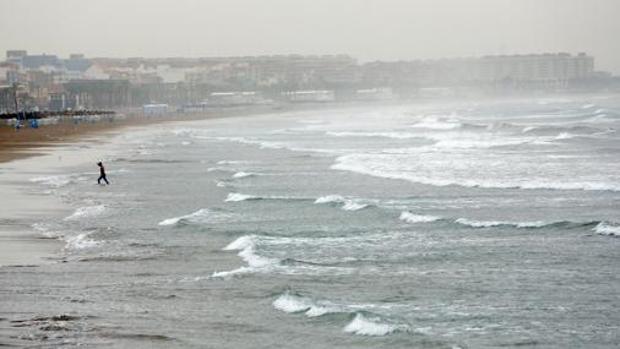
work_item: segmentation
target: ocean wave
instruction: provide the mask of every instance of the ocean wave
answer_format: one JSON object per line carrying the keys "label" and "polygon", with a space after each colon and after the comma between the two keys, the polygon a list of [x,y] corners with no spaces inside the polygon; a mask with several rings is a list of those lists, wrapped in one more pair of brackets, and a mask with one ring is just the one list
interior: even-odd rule
{"label": "ocean wave", "polygon": [[409,332],[410,326],[402,322],[395,321],[361,309],[374,308],[372,305],[343,305],[337,304],[327,301],[317,301],[310,298],[295,294],[289,291],[287,291],[280,295],[272,302],[272,306],[276,309],[290,314],[301,313],[310,318],[319,317],[329,314],[335,314],[339,313],[348,314],[354,318],[343,328],[343,332],[365,336],[385,336],[397,332]]}
{"label": "ocean wave", "polygon": [[602,235],[617,237],[620,236],[620,225],[607,222],[601,222],[595,226],[593,229],[597,234]]}
{"label": "ocean wave", "polygon": [[347,200],[342,207],[342,210],[349,211],[356,211],[364,209],[369,207],[369,205],[356,202],[351,200]]}
{"label": "ocean wave", "polygon": [[483,221],[464,218],[459,218],[454,221],[454,223],[474,228],[507,227],[528,229],[547,228],[551,227],[572,228],[592,226],[601,223],[598,221],[593,221],[577,222],[565,220],[548,222],[542,221],[511,222],[509,221]]}
{"label": "ocean wave", "polygon": [[361,210],[367,208],[371,206],[370,204],[360,202],[356,200],[350,199],[345,198],[339,195],[328,195],[321,197],[317,198],[314,202],[316,204],[342,204],[341,209],[347,211],[356,211]]}
{"label": "ocean wave", "polygon": [[238,193],[229,193],[226,199],[224,200],[227,202],[237,202],[249,200],[254,200],[259,198],[255,196]]}
{"label": "ocean wave", "polygon": [[223,250],[226,251],[240,251],[237,255],[243,259],[248,265],[230,271],[214,272],[210,277],[217,278],[225,278],[239,274],[263,271],[268,271],[269,269],[278,265],[281,260],[261,256],[255,253],[258,237],[255,235],[246,235],[238,238],[226,246]]}
{"label": "ocean wave", "polygon": [[[529,189],[554,190],[616,191],[620,191],[620,183],[600,181],[572,181],[562,178],[555,180],[542,180],[535,178],[528,179],[511,177],[502,179],[488,180],[481,177],[468,177],[458,178],[459,173],[443,177],[441,172],[432,171],[434,168],[424,167],[422,173],[419,169],[401,168],[402,162],[397,162],[401,155],[383,154],[350,154],[338,157],[330,168],[334,170],[341,170],[383,178],[401,180],[428,185],[444,187],[452,185],[471,188],[504,189]],[[411,154],[403,154],[407,157]],[[506,167],[506,171],[511,170]],[[422,162],[421,166],[426,165]]]}
{"label": "ocean wave", "polygon": [[65,221],[74,221],[92,217],[98,216],[104,213],[107,208],[103,205],[96,205],[94,206],[89,206],[77,208],[74,213],[69,216],[64,218]]}
{"label": "ocean wave", "polygon": [[377,316],[368,316],[361,313],[357,313],[352,321],[344,328],[344,332],[367,336],[383,336],[398,332],[406,332],[410,331],[410,327],[408,325],[400,323],[391,323]]}
{"label": "ocean wave", "polygon": [[300,197],[280,196],[261,196],[251,195],[239,193],[229,193],[225,201],[228,202],[251,201],[265,201],[269,200],[278,201],[309,201],[313,199],[309,198]]}
{"label": "ocean wave", "polygon": [[428,223],[437,221],[441,219],[440,217],[427,215],[419,215],[406,211],[401,213],[399,219],[408,223]]}
{"label": "ocean wave", "polygon": [[345,202],[345,198],[339,195],[326,195],[328,196],[323,196],[318,198],[313,202],[316,204],[335,203],[341,203]]}
{"label": "ocean wave", "polygon": [[326,302],[318,304],[310,298],[293,294],[287,290],[286,292],[280,295],[272,304],[275,309],[288,313],[299,313],[303,312],[307,317],[317,317],[332,313],[346,312],[346,308]]}
{"label": "ocean wave", "polygon": [[231,176],[233,177],[231,178],[239,179],[256,176],[258,174],[246,172],[240,171],[241,172],[237,172]]}
{"label": "ocean wave", "polygon": [[220,223],[225,221],[230,217],[227,213],[217,212],[207,209],[201,209],[197,211],[190,214],[172,218],[166,219],[158,223],[158,225],[163,226],[168,226],[180,224],[185,224],[216,223]]}

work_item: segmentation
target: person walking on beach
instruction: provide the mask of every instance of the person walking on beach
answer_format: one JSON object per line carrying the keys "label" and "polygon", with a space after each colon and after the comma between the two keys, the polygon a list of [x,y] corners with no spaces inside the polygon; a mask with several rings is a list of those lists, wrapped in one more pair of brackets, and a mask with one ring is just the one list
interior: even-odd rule
{"label": "person walking on beach", "polygon": [[104,166],[103,166],[102,162],[98,162],[97,165],[99,166],[100,170],[100,176],[98,179],[98,184],[102,184],[101,183],[102,178],[105,182],[105,183],[109,185],[109,181],[107,179]]}

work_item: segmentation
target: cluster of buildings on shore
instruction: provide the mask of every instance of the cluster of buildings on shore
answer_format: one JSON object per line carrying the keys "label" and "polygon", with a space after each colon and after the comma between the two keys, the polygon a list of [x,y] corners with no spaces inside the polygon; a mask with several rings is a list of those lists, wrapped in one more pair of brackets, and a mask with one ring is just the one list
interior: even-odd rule
{"label": "cluster of buildings on shore", "polygon": [[6,60],[0,63],[0,113],[21,110],[60,110],[85,108],[114,109],[144,107],[145,112],[160,111],[171,106],[192,110],[217,107],[280,103],[313,103],[340,101],[385,101],[395,99],[403,99],[520,93],[524,91],[563,91],[579,89],[604,88],[617,84],[617,79],[606,73],[595,71],[594,58],[584,53],[573,55],[566,53],[489,56],[470,58],[361,63],[348,55],[289,55],[201,58],[88,58],[81,54],[73,54],[66,58],[45,54],[32,55],[22,50],[6,51]]}

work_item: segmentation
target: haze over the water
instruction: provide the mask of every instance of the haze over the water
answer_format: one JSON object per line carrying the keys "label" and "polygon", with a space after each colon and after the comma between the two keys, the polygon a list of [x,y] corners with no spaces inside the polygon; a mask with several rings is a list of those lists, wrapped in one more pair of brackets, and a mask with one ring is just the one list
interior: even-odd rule
{"label": "haze over the water", "polygon": [[228,56],[289,53],[314,54],[348,53],[364,61],[377,60],[419,59],[497,54],[587,51],[597,58],[597,69],[620,73],[620,41],[613,36],[620,31],[620,0],[309,0],[218,0],[117,0],[95,1],[71,0],[0,0],[0,50],[17,49],[63,55],[80,51],[89,56],[146,56]]}

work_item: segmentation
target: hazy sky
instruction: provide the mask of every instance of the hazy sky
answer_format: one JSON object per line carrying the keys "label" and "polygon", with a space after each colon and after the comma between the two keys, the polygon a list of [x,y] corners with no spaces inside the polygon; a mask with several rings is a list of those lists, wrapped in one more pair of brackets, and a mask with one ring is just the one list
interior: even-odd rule
{"label": "hazy sky", "polygon": [[0,0],[0,49],[26,49],[33,53],[49,53],[63,56],[79,51],[89,56],[146,56],[220,56],[292,53],[312,54],[348,53],[363,61],[472,56],[495,54],[587,51],[596,57],[596,69],[620,72],[620,0],[216,0]]}

